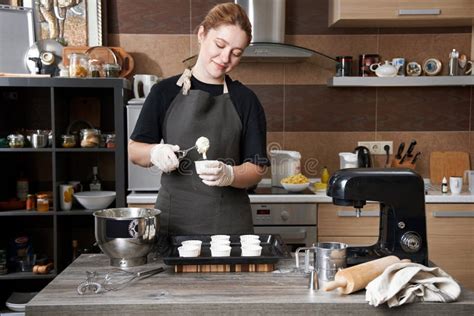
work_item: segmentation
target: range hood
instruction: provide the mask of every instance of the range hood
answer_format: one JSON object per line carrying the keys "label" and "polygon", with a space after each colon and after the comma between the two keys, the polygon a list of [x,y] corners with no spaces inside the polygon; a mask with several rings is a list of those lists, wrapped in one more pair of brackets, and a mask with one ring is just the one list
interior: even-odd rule
{"label": "range hood", "polygon": [[263,62],[277,62],[281,61],[290,62],[295,62],[302,61],[316,54],[335,60],[331,57],[310,49],[305,48],[284,43],[285,31],[285,23],[286,5],[285,0],[235,0],[234,2],[239,5],[246,11],[252,26],[252,42],[246,49],[243,55],[242,62],[250,62],[254,61]]}

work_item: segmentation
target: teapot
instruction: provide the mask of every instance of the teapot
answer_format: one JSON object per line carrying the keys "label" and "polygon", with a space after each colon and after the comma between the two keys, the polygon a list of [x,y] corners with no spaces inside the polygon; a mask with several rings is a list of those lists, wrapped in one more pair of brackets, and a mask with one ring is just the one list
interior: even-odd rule
{"label": "teapot", "polygon": [[396,65],[398,66],[393,65],[390,61],[386,60],[384,64],[380,63],[377,63],[370,65],[370,70],[374,72],[375,72],[378,77],[393,77],[397,76],[398,71],[401,66],[402,65]]}

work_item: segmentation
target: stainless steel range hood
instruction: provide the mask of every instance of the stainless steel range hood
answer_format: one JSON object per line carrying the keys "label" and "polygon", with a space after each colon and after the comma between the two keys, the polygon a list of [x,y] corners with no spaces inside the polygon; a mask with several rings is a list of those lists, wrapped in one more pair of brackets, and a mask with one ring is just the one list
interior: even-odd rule
{"label": "stainless steel range hood", "polygon": [[245,50],[242,61],[276,62],[280,61],[293,62],[303,61],[308,58],[312,57],[315,53],[331,59],[333,58],[313,50],[284,43],[285,31],[285,17],[286,11],[285,0],[235,0],[234,2],[243,7],[247,13],[252,25],[252,41],[249,47]]}

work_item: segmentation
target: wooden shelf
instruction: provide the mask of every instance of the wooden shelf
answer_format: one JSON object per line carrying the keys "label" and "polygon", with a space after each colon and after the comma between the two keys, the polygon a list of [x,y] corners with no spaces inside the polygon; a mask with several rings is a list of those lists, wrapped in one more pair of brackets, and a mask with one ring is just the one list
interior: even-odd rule
{"label": "wooden shelf", "polygon": [[19,210],[10,210],[8,211],[0,211],[0,217],[3,216],[51,216],[55,214],[55,212],[54,211],[42,212],[35,211]]}
{"label": "wooden shelf", "polygon": [[78,209],[72,209],[74,210],[64,211],[58,211],[56,214],[59,216],[67,216],[84,215],[89,215],[93,214],[96,210]]}
{"label": "wooden shelf", "polygon": [[0,148],[0,152],[51,152],[54,150],[51,148]]}
{"label": "wooden shelf", "polygon": [[406,76],[404,77],[392,77],[388,78],[380,77],[334,77],[328,80],[328,86],[331,87],[411,87],[434,86],[469,86],[474,85],[474,76],[426,76],[412,77]]}
{"label": "wooden shelf", "polygon": [[58,148],[57,147],[56,152],[115,152],[115,148]]}

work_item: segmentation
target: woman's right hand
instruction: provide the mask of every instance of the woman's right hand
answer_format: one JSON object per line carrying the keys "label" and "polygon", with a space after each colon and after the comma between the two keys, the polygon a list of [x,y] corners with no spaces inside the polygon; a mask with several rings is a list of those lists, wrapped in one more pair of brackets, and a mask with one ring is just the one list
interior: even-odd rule
{"label": "woman's right hand", "polygon": [[181,148],[177,145],[163,144],[157,144],[151,148],[150,153],[150,161],[162,171],[166,173],[176,170],[179,164],[179,161],[175,153],[177,151]]}

